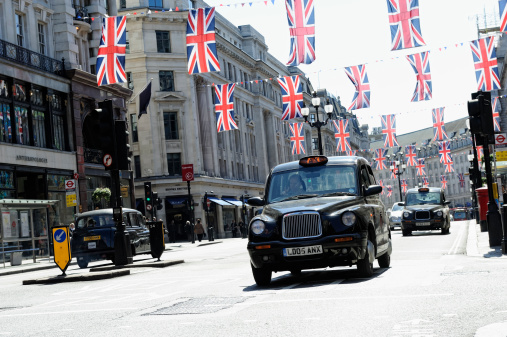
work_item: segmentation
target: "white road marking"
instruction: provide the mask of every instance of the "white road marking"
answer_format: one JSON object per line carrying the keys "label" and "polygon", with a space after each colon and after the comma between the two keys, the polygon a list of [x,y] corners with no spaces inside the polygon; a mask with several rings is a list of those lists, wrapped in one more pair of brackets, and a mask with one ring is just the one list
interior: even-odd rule
{"label": "white road marking", "polygon": [[443,317],[456,317],[459,315],[455,314],[443,314]]}
{"label": "white road marking", "polygon": [[115,311],[130,310],[137,311],[140,309],[138,308],[127,307],[123,308],[109,308],[101,309],[79,310],[71,311],[67,310],[63,311],[45,312],[28,313],[22,314],[18,314],[0,315],[0,317],[7,317],[28,316],[34,316],[49,315],[62,314],[77,313],[90,312],[111,311]]}
{"label": "white road marking", "polygon": [[463,236],[466,229],[466,227],[461,227],[461,228],[458,235],[450,249],[447,254],[450,255],[455,255],[457,252],[461,241]]}

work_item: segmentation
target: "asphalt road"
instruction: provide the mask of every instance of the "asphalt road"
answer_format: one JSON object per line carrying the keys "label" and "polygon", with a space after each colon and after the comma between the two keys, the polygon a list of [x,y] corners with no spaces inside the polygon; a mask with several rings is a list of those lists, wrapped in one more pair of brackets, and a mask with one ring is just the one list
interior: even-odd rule
{"label": "asphalt road", "polygon": [[[183,336],[447,336],[474,336],[479,329],[507,320],[507,292],[505,288],[507,276],[505,261],[465,256],[468,231],[466,223],[454,222],[449,235],[442,235],[438,232],[415,232],[411,237],[402,237],[400,231],[393,232],[393,252],[390,269],[381,269],[375,263],[375,275],[370,279],[357,278],[355,267],[324,270],[304,271],[300,277],[294,277],[287,273],[275,273],[270,288],[258,288],[251,275],[245,239],[228,239],[218,244],[180,249],[175,245],[173,250],[164,253],[175,259],[184,259],[185,263],[161,269],[133,268],[130,275],[106,280],[45,285],[22,285],[23,279],[47,276],[56,272],[49,270],[0,277],[0,336]],[[507,336],[507,331],[495,331],[494,326],[488,336]],[[72,270],[68,272],[87,272],[80,270]]]}

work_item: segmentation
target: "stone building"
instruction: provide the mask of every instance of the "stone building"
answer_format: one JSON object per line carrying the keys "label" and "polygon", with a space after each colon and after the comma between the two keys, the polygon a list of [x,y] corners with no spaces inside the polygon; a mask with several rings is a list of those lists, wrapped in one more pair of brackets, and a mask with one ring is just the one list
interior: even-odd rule
{"label": "stone building", "polygon": [[[149,7],[142,1],[120,1],[119,16],[136,11],[137,15],[129,15],[127,21],[129,53],[127,57],[128,87],[139,93],[152,78],[152,95],[147,114],[138,118],[138,101],[134,101],[128,105],[128,116],[132,129],[133,164],[138,208],[145,212],[143,196],[143,183],[150,180],[153,189],[163,201],[162,208],[156,211],[156,217],[168,222],[176,221],[178,236],[183,239],[183,224],[193,216],[213,225],[221,237],[229,235],[229,223],[241,220],[242,195],[262,196],[266,177],[272,167],[281,163],[298,159],[304,156],[291,154],[289,124],[282,121],[282,95],[276,77],[303,73],[296,67],[287,67],[270,54],[263,36],[250,25],[236,27],[220,14],[218,8],[215,17],[216,44],[221,71],[188,75],[186,47],[187,1],[149,1]],[[213,98],[213,84],[237,83],[234,92],[234,110],[239,130],[217,132]],[[193,211],[187,205],[188,195],[187,184],[181,180],[181,164],[193,164],[194,178],[190,185]],[[338,99],[331,96],[324,90],[319,90],[322,117],[328,97],[335,108],[333,118],[346,115]],[[334,132],[329,123],[323,130],[325,155],[336,155]],[[304,125],[304,133],[307,153],[316,153],[312,147],[317,136],[316,130]],[[310,107],[313,85],[301,74],[305,104]],[[212,202],[208,221],[203,206],[205,193]],[[192,7],[207,7],[203,1],[193,1]],[[365,138],[355,119],[354,131],[360,132],[359,138]],[[179,6],[179,11],[160,10]],[[309,120],[315,119],[313,108]],[[249,208],[248,219],[254,211]],[[354,119],[350,114],[347,118]]]}

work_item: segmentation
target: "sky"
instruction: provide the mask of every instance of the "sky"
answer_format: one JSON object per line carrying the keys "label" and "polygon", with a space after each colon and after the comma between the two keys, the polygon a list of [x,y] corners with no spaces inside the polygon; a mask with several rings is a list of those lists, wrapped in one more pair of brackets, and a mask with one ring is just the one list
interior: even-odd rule
{"label": "sky", "polygon": [[[397,114],[397,135],[432,126],[431,108],[445,107],[445,122],[468,116],[466,103],[471,93],[477,91],[472,54],[468,42],[477,39],[476,14],[498,13],[498,0],[419,0],[421,30],[426,46],[395,51],[391,51],[390,33],[386,0],[314,0],[316,27],[316,60],[310,65],[301,64],[299,67],[312,82],[314,89],[325,88],[332,94],[340,97],[342,105],[349,108],[356,88],[344,73],[344,67],[365,64],[371,88],[370,108],[353,111],[361,124],[368,124],[370,128],[380,126],[380,115]],[[268,5],[258,0],[251,5],[241,5],[241,0],[206,0],[210,6],[215,6],[217,11],[237,26],[249,24],[262,34],[271,54],[284,63],[288,60],[290,40],[284,0],[268,1]],[[405,56],[430,50],[430,62],[433,90],[433,100],[419,102],[410,102],[416,85],[415,73]]]}

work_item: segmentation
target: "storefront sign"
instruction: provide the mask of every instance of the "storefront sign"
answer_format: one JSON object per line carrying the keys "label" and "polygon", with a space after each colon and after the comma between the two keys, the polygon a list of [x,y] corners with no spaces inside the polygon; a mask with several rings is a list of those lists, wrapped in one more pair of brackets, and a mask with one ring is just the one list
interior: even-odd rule
{"label": "storefront sign", "polygon": [[185,190],[186,192],[187,188],[188,187],[175,187],[173,188],[167,188],[164,190],[169,191],[178,191]]}
{"label": "storefront sign", "polygon": [[17,155],[16,158],[16,160],[31,161],[41,163],[46,163],[48,162],[47,158],[39,157],[26,156],[22,155]]}
{"label": "storefront sign", "polygon": [[121,196],[125,198],[129,197],[128,190],[128,186],[121,186],[120,188],[121,192]]}
{"label": "storefront sign", "polygon": [[77,206],[77,202],[76,193],[74,192],[70,192],[66,193],[66,207],[72,207]]}

